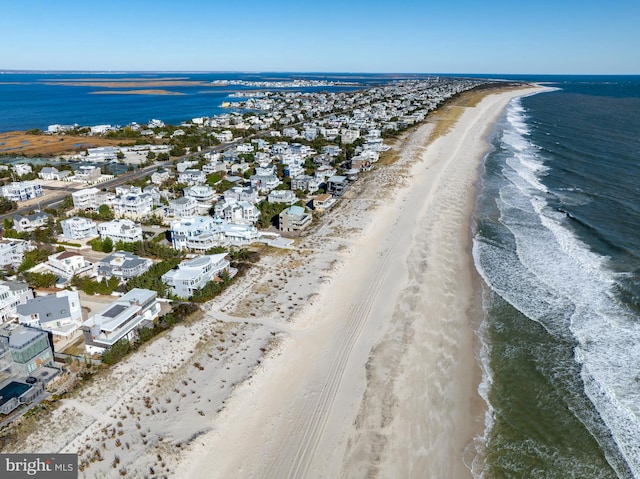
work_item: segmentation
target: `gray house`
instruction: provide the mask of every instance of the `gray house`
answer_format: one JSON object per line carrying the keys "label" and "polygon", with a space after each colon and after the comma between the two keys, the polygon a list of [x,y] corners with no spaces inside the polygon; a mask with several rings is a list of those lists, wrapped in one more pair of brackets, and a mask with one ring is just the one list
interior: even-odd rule
{"label": "gray house", "polygon": [[108,278],[115,276],[123,280],[127,280],[140,275],[148,270],[154,262],[150,259],[146,258],[142,258],[134,254],[122,251],[117,251],[100,260],[97,264],[97,279]]}

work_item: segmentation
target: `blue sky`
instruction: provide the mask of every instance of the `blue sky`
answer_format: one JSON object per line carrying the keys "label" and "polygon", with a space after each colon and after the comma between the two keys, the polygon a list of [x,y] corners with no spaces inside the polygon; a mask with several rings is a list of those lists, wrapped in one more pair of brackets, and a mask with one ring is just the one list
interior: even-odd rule
{"label": "blue sky", "polygon": [[640,1],[540,0],[535,2],[459,0],[386,1],[374,0],[299,2],[284,0],[260,1],[218,1],[193,0],[142,2],[115,0],[105,2],[62,0],[57,2],[37,0],[4,2],[0,16],[0,69],[89,70],[264,71],[399,72],[436,73],[640,74]]}

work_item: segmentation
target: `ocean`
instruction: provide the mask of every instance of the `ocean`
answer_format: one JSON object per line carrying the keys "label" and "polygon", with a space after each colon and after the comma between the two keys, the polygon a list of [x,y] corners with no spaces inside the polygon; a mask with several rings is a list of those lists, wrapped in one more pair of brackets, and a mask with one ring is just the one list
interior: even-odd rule
{"label": "ocean", "polygon": [[486,285],[484,297],[485,318],[481,333],[484,376],[480,391],[489,405],[481,460],[474,469],[475,478],[640,478],[640,234],[640,77],[570,77],[551,79],[552,91],[512,100],[491,136],[491,149],[484,160],[475,211],[473,254],[476,266]]}

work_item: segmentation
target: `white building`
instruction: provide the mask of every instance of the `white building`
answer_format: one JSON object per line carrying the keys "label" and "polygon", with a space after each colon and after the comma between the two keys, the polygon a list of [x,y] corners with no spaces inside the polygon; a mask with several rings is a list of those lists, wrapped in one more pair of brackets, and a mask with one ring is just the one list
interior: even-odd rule
{"label": "white building", "polygon": [[303,191],[307,191],[312,194],[319,190],[321,180],[314,176],[304,175],[296,178],[292,178],[291,183],[291,189],[294,191],[298,190]]}
{"label": "white building", "polygon": [[83,333],[86,351],[91,354],[100,354],[121,339],[133,340],[136,336],[136,330],[145,324],[145,322],[150,322],[160,314],[160,305],[157,300],[157,292],[144,289],[135,288],[109,305],[102,311],[94,315],[80,326]]}
{"label": "white building", "polygon": [[227,171],[224,163],[216,161],[205,164],[205,165],[202,166],[202,171],[207,175],[219,172],[223,173]]}
{"label": "white building", "polygon": [[215,133],[215,132],[211,134],[213,136],[219,141],[222,143],[231,142],[233,139],[233,135],[231,131],[227,130],[226,130],[219,133]]}
{"label": "white building", "polygon": [[80,239],[94,237],[98,235],[96,223],[89,219],[76,216],[60,222],[62,229],[62,234],[65,238],[72,239]]}
{"label": "white building", "polygon": [[264,176],[255,174],[257,175],[251,175],[250,179],[251,187],[256,189],[260,192],[268,192],[278,187],[281,183],[280,179],[274,175],[270,175]]}
{"label": "white building", "polygon": [[117,251],[98,261],[97,266],[97,279],[116,277],[125,280],[141,275],[149,269],[154,262],[150,259],[140,257],[131,253],[121,251]]}
{"label": "white building", "polygon": [[92,135],[96,135],[103,134],[115,128],[110,125],[106,124],[102,124],[104,125],[99,125],[91,126],[90,128],[90,132]]}
{"label": "white building", "polygon": [[16,309],[19,304],[24,304],[28,299],[33,298],[33,294],[28,284],[16,281],[0,281],[0,322],[4,322],[16,316]]}
{"label": "white building", "polygon": [[164,183],[164,182],[168,180],[173,176],[171,172],[168,170],[163,170],[165,169],[154,172],[151,176],[151,180],[153,184],[160,185]]}
{"label": "white building", "polygon": [[298,199],[294,192],[290,190],[275,190],[270,192],[267,198],[269,203],[285,203],[289,205],[292,205],[298,201]]}
{"label": "white building", "polygon": [[24,257],[24,253],[33,249],[31,242],[27,240],[15,239],[0,239],[0,266],[6,266],[10,265],[16,268],[22,263]]}
{"label": "white building", "polygon": [[98,225],[98,231],[102,240],[109,238],[115,243],[119,241],[127,243],[137,242],[143,240],[142,228],[140,224],[128,219],[118,219],[102,223]]}
{"label": "white building", "polygon": [[152,195],[145,193],[138,187],[116,187],[116,195],[111,206],[116,216],[120,217],[139,218],[151,214],[153,207],[153,199]]}
{"label": "white building", "polygon": [[261,236],[259,232],[255,226],[244,224],[229,223],[224,221],[219,224],[219,226],[225,237],[227,242],[231,245],[238,246],[243,246],[260,240]]}
{"label": "white building", "polygon": [[75,191],[71,193],[72,198],[73,202],[75,208],[82,209],[92,208],[94,209],[98,207],[97,200],[97,195],[101,192],[97,188],[94,187],[90,188],[85,188],[81,190]]}
{"label": "white building", "polygon": [[198,164],[198,163],[199,162],[186,160],[187,161],[183,161],[176,164],[176,169],[178,173],[182,173],[187,170]]}
{"label": "white building", "polygon": [[360,137],[360,131],[358,130],[347,129],[343,129],[341,133],[341,140],[342,144],[348,144],[352,143]]}
{"label": "white building", "polygon": [[244,201],[256,204],[259,202],[259,194],[257,189],[248,187],[235,186],[224,192],[224,200],[233,199],[239,202]]}
{"label": "white building", "polygon": [[171,222],[171,235],[173,247],[178,250],[189,249],[203,252],[217,246],[226,246],[228,242],[218,223],[213,218],[205,216],[195,216],[191,217],[187,217]]}
{"label": "white building", "polygon": [[13,169],[14,173],[18,176],[21,176],[32,172],[32,168],[30,164],[20,163],[13,165]]}
{"label": "white building", "polygon": [[15,230],[19,232],[32,231],[38,228],[46,226],[50,219],[53,220],[53,216],[51,214],[42,212],[37,212],[32,214],[24,216],[18,214],[14,215],[13,220],[13,226]]}
{"label": "white building", "polygon": [[195,185],[184,189],[184,196],[192,198],[200,203],[207,203],[209,204],[216,198],[217,194],[215,190],[211,186],[207,185]]}
{"label": "white building", "polygon": [[193,198],[186,196],[175,200],[169,201],[169,213],[175,217],[188,217],[196,215],[198,213],[199,207],[198,202]]}
{"label": "white building", "polygon": [[72,172],[68,170],[59,170],[54,167],[44,167],[38,174],[39,177],[44,180],[47,181],[57,180],[58,181],[66,179]]}
{"label": "white building", "polygon": [[174,295],[184,298],[189,298],[198,290],[202,288],[209,282],[220,276],[224,270],[230,273],[230,264],[226,257],[226,253],[200,256],[190,260],[186,260],[179,264],[177,269],[170,270],[162,276],[162,281],[170,287]]}
{"label": "white building", "polygon": [[64,278],[69,279],[75,275],[80,275],[88,272],[92,270],[93,264],[87,261],[81,254],[73,252],[63,251],[49,256],[45,266],[53,273]]}
{"label": "white building", "polygon": [[64,338],[71,337],[78,329],[82,322],[82,311],[78,291],[63,290],[56,293],[29,299],[23,304],[19,304],[16,308],[16,313],[21,324],[49,331],[54,335],[54,341]]}
{"label": "white building", "polygon": [[74,172],[74,176],[70,178],[71,181],[76,182],[91,184],[99,182],[102,178],[102,173],[100,167],[85,165],[80,167]]}
{"label": "white building", "polygon": [[43,196],[42,186],[38,183],[34,181],[25,181],[21,182],[13,182],[0,188],[0,195],[11,201],[19,202]]}
{"label": "white building", "polygon": [[234,199],[226,199],[217,202],[214,209],[216,217],[220,218],[229,223],[252,225],[259,220],[260,212],[256,205],[252,203],[244,201],[237,201]]}
{"label": "white building", "polygon": [[275,176],[277,171],[276,166],[268,162],[264,162],[255,167],[255,175],[260,176]]}
{"label": "white building", "polygon": [[190,186],[199,185],[206,183],[206,176],[204,172],[200,170],[188,169],[178,174],[178,183],[186,184]]}
{"label": "white building", "polygon": [[[104,146],[102,147],[88,148],[87,151],[86,161],[97,162],[103,162],[116,161],[119,149],[115,147],[111,146]],[[96,127],[92,127],[92,134],[94,129]]]}

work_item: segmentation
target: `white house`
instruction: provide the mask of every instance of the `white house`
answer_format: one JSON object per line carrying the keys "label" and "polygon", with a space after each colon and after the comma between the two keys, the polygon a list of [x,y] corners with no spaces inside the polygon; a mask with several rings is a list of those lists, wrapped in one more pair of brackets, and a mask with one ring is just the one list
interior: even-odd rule
{"label": "white house", "polygon": [[54,218],[51,214],[42,212],[37,212],[32,214],[24,216],[17,214],[13,217],[13,226],[15,230],[21,232],[28,231],[32,231],[38,228],[46,226],[49,220]]}
{"label": "white house", "polygon": [[184,189],[184,196],[192,198],[198,202],[203,203],[210,203],[214,200],[217,195],[216,191],[212,187],[208,185],[194,185],[196,186],[191,186]]}
{"label": "white house", "polygon": [[118,219],[102,223],[98,225],[98,231],[102,240],[109,238],[115,243],[119,241],[127,243],[137,242],[143,240],[142,228],[140,224],[128,219]]}
{"label": "white house", "polygon": [[13,169],[14,173],[18,176],[21,176],[32,172],[32,168],[30,164],[20,163],[13,165]]}
{"label": "white house", "polygon": [[202,171],[207,175],[212,174],[218,172],[223,172],[223,173],[227,171],[224,163],[216,161],[205,164],[205,165],[202,166]]}
{"label": "white house", "polygon": [[65,238],[72,239],[80,239],[94,237],[98,235],[96,223],[89,219],[76,216],[62,221],[60,223],[62,230],[62,234]]}
{"label": "white house", "polygon": [[224,200],[233,199],[239,202],[244,201],[252,203],[258,203],[259,199],[259,194],[257,189],[251,187],[247,187],[235,186],[224,192]]}
{"label": "white house", "polygon": [[70,176],[72,172],[68,170],[63,170],[61,171],[54,167],[43,167],[41,171],[37,174],[40,178],[46,181],[50,181],[55,180],[60,181],[65,179]]}
{"label": "white house", "polygon": [[116,277],[125,280],[141,275],[149,269],[154,262],[150,259],[140,257],[131,253],[121,251],[117,251],[98,261],[97,266],[97,279]]}
{"label": "white house", "polygon": [[250,181],[251,187],[256,189],[260,192],[268,192],[278,187],[281,183],[280,179],[274,175],[268,175],[264,176],[255,174],[250,177]]}
{"label": "white house", "polygon": [[17,281],[0,281],[0,322],[4,322],[16,315],[16,309],[19,304],[24,304],[28,299],[33,298],[33,293],[28,284]]}
{"label": "white house", "polygon": [[229,243],[219,225],[213,218],[206,216],[194,216],[192,217],[186,217],[171,222],[171,235],[173,247],[179,250],[188,249],[200,251],[206,251],[217,246],[225,246]]}
{"label": "white house", "polygon": [[25,252],[33,249],[31,242],[27,240],[15,239],[0,239],[0,266],[6,266],[10,265],[16,268],[20,265],[23,260]]}
{"label": "white house", "polygon": [[243,246],[260,240],[261,236],[256,227],[248,224],[229,223],[224,221],[219,224],[219,226],[229,244],[236,246]]}
{"label": "white house", "polygon": [[63,290],[56,293],[29,299],[23,304],[19,304],[16,308],[16,313],[21,324],[49,331],[54,335],[54,341],[72,336],[78,329],[82,322],[82,311],[79,296],[77,291]]}
{"label": "white house", "polygon": [[177,269],[170,270],[162,276],[162,281],[170,287],[174,295],[184,298],[190,298],[194,292],[202,288],[209,282],[220,276],[224,270],[230,273],[230,264],[226,257],[226,253],[199,256],[193,259],[184,261],[179,264]]}
{"label": "white house", "polygon": [[298,190],[303,191],[307,191],[312,194],[318,190],[321,184],[321,180],[314,176],[307,175],[303,175],[296,178],[292,178],[291,183],[291,189],[294,191]]}
{"label": "white house", "polygon": [[70,178],[71,181],[76,182],[80,182],[90,184],[98,182],[102,177],[102,173],[100,168],[96,166],[82,165],[74,172],[74,176]]}
{"label": "white house", "polygon": [[87,151],[86,161],[97,162],[104,162],[115,161],[117,160],[118,148],[111,146],[104,146],[102,147],[88,148]]}
{"label": "white house", "polygon": [[93,264],[87,261],[81,254],[73,252],[63,251],[49,256],[45,266],[53,273],[64,278],[69,279],[75,275],[80,275],[88,272],[92,270]]}
{"label": "white house", "polygon": [[313,206],[314,210],[321,212],[325,211],[335,204],[338,200],[331,195],[332,194],[328,194],[324,193],[326,194],[321,194],[314,198],[313,202]]}
{"label": "white house", "polygon": [[151,175],[151,182],[157,185],[160,185],[171,178],[173,176],[171,172],[168,170],[163,169],[155,172]]}
{"label": "white house", "polygon": [[93,187],[91,188],[85,188],[81,190],[75,191],[71,193],[72,198],[73,202],[75,208],[81,209],[94,208],[94,209],[98,207],[97,196],[100,192],[97,188]]}
{"label": "white house", "polygon": [[206,176],[204,172],[200,170],[188,169],[178,174],[178,183],[186,184],[190,186],[204,184],[206,181]]}
{"label": "white house", "polygon": [[22,182],[13,182],[0,188],[0,195],[3,196],[9,200],[19,202],[43,196],[42,186],[38,183],[34,181],[24,181]]}
{"label": "white house", "polygon": [[187,170],[196,165],[199,162],[186,160],[178,163],[177,162],[176,169],[178,173],[182,173]]}
{"label": "white house", "polygon": [[175,200],[169,201],[169,212],[175,217],[189,217],[197,214],[198,210],[198,203],[195,199],[191,197],[185,196]]}
{"label": "white house", "polygon": [[214,133],[210,134],[213,136],[222,143],[231,142],[233,139],[233,135],[231,131],[227,130],[218,133]]}
{"label": "white house", "polygon": [[99,125],[91,126],[90,129],[90,133],[93,135],[103,134],[115,128],[110,125],[106,124],[102,124],[104,125]]}
{"label": "white house", "polygon": [[298,199],[294,192],[290,190],[275,190],[270,192],[267,198],[269,203],[285,203],[289,205],[296,203]]}
{"label": "white house", "polygon": [[116,196],[113,201],[111,206],[116,216],[120,217],[139,218],[147,215],[151,213],[153,209],[153,198],[151,194],[145,193],[138,187],[116,187]]}
{"label": "white house", "polygon": [[226,199],[217,202],[214,209],[216,217],[224,219],[224,221],[231,223],[253,225],[259,218],[260,212],[255,204],[245,201],[237,201],[234,199]]}
{"label": "white house", "polygon": [[134,288],[126,294],[113,302],[100,312],[92,316],[80,326],[84,336],[86,351],[91,354],[100,354],[121,339],[133,340],[136,336],[137,329],[156,318],[160,312],[160,305],[157,300],[157,292],[144,289]]}

